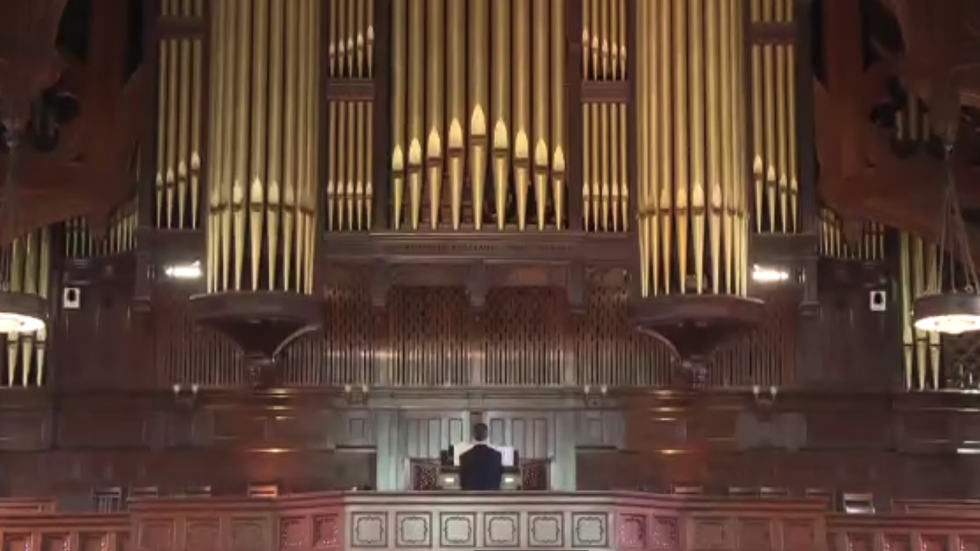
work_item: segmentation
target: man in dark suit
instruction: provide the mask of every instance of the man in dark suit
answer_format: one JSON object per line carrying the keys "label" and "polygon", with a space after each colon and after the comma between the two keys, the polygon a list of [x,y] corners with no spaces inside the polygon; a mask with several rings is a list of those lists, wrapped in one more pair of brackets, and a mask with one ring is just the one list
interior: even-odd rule
{"label": "man in dark suit", "polygon": [[503,475],[502,454],[488,444],[488,428],[486,424],[480,423],[474,426],[473,433],[475,443],[471,449],[460,455],[459,460],[460,486],[464,491],[496,491],[500,490]]}

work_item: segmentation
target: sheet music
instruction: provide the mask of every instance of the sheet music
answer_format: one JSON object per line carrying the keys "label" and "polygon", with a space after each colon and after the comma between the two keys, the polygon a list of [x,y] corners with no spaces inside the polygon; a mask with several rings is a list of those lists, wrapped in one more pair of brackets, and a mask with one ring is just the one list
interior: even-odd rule
{"label": "sheet music", "polygon": [[[502,466],[507,467],[514,467],[514,448],[509,446],[490,446],[502,454]],[[455,466],[459,466],[460,456],[464,453],[472,448],[475,444],[468,442],[462,442],[454,444],[454,456],[453,460]]]}

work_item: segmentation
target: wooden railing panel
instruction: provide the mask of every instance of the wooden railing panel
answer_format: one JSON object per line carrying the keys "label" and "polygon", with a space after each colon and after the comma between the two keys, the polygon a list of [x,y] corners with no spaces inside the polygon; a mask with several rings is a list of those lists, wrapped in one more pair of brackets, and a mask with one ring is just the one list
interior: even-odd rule
{"label": "wooden railing panel", "polygon": [[129,520],[125,515],[69,514],[43,514],[24,514],[10,515],[0,514],[0,539],[3,543],[4,551],[129,551]]}

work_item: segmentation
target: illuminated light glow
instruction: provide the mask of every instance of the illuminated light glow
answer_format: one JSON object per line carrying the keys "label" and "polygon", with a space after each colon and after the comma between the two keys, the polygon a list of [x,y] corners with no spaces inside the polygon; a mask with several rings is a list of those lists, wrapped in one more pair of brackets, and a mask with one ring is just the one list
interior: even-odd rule
{"label": "illuminated light glow", "polygon": [[9,334],[35,332],[45,327],[45,323],[41,318],[9,312],[0,312],[0,333]]}
{"label": "illuminated light glow", "polygon": [[199,260],[191,264],[180,264],[168,266],[165,269],[165,274],[168,278],[177,279],[199,279],[203,274]]}
{"label": "illuminated light glow", "polygon": [[915,321],[914,327],[919,330],[956,335],[968,332],[980,330],[980,315],[972,314],[949,314],[926,317]]}
{"label": "illuminated light glow", "polygon": [[789,273],[784,270],[762,267],[754,264],[752,272],[752,279],[757,282],[764,283],[771,283],[787,281],[789,278]]}
{"label": "illuminated light glow", "polygon": [[918,297],[913,304],[913,326],[918,330],[953,335],[957,335],[967,332],[980,331],[980,296],[972,292],[953,292],[938,294],[929,294]]}

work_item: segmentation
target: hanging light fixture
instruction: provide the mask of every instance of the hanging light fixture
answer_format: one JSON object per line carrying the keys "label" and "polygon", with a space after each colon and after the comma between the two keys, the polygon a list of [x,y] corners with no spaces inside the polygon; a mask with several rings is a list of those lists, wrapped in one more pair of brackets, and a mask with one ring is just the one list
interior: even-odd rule
{"label": "hanging light fixture", "polygon": [[27,282],[31,277],[27,272],[46,268],[42,265],[31,266],[30,258],[37,258],[38,254],[30,254],[31,240],[17,236],[17,169],[18,153],[24,125],[21,117],[13,115],[8,110],[2,120],[4,140],[8,151],[6,179],[0,204],[0,222],[6,222],[6,228],[0,223],[0,229],[4,229],[8,243],[0,252],[0,334],[12,335],[36,332],[46,327],[47,302],[42,295],[45,291],[32,288]]}
{"label": "hanging light fixture", "polygon": [[939,258],[927,292],[914,300],[912,320],[915,329],[953,335],[980,330],[980,286],[967,235],[953,173],[953,155],[955,132],[949,132],[944,139],[944,162],[946,174],[946,185],[938,250]]}

